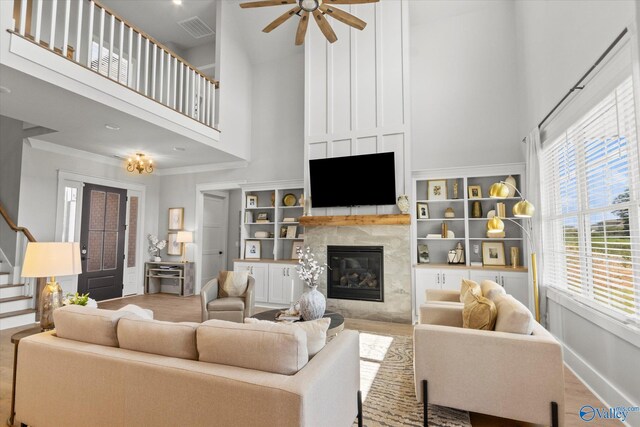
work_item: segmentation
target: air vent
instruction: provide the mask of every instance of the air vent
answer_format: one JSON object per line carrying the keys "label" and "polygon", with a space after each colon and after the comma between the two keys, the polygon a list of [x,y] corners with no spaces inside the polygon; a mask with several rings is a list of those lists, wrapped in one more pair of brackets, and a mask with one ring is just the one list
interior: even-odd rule
{"label": "air vent", "polygon": [[196,16],[179,22],[178,23],[186,32],[196,39],[199,39],[214,34],[214,32],[206,23]]}

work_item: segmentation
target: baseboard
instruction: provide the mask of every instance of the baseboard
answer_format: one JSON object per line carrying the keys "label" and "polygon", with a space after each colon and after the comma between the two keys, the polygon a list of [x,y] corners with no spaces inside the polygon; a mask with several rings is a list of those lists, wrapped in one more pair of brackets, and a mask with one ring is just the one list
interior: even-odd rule
{"label": "baseboard", "polygon": [[[608,381],[598,372],[575,352],[563,343],[562,345],[563,349],[565,365],[585,386],[588,390],[596,396],[606,407],[633,406],[638,406],[634,403]],[[620,423],[628,427],[640,427],[640,414],[636,413],[630,413],[626,421]],[[628,422],[633,420],[633,425]],[[609,396],[605,399],[603,396]]]}

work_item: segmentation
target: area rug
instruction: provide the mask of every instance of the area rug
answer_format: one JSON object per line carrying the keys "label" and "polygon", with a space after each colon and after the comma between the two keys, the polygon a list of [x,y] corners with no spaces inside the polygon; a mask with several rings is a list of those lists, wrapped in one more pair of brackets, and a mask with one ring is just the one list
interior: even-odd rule
{"label": "area rug", "polygon": [[[415,395],[413,372],[413,349],[411,337],[391,336],[360,332],[361,386],[363,398],[364,425],[369,427],[380,426],[423,426],[423,409],[422,404],[417,402]],[[471,423],[467,412],[429,404],[429,426],[438,427],[470,427]]]}

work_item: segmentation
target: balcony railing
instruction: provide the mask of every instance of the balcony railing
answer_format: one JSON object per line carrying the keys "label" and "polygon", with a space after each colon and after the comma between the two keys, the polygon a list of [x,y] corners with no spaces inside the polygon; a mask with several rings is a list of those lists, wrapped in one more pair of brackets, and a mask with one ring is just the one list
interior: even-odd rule
{"label": "balcony railing", "polygon": [[215,127],[216,90],[219,86],[218,82],[207,76],[169,49],[94,0],[14,0],[14,33],[125,86],[205,125]]}

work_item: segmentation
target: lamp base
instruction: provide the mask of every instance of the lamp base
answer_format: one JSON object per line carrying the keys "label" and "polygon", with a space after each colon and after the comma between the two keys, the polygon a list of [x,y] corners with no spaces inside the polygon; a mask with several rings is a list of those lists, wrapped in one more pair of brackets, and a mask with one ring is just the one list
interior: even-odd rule
{"label": "lamp base", "polygon": [[50,330],[55,328],[53,317],[54,310],[63,306],[63,294],[62,289],[58,283],[54,281],[51,281],[46,284],[42,291],[40,298],[39,310],[40,314],[40,324],[43,331]]}

